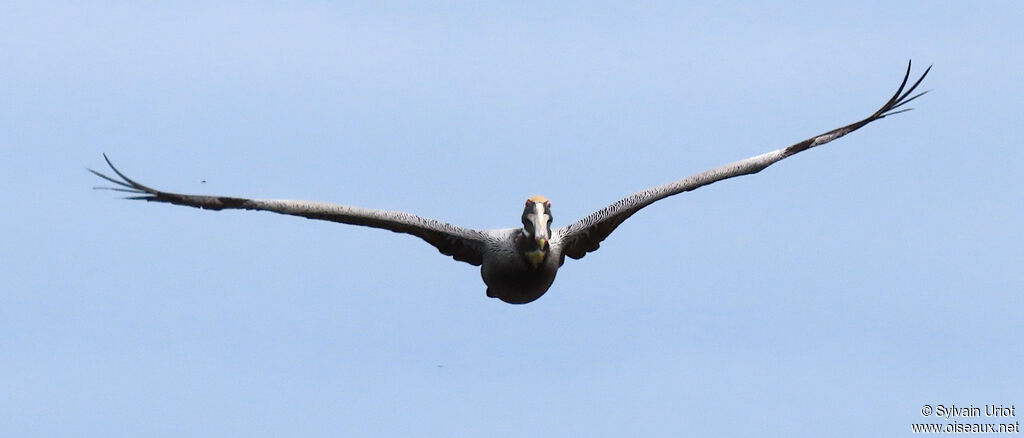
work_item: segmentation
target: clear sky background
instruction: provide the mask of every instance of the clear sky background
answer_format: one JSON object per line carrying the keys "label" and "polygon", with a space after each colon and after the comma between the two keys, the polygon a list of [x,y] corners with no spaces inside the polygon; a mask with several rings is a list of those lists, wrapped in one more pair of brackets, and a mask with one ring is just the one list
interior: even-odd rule
{"label": "clear sky background", "polygon": [[[0,222],[0,437],[385,436],[907,436],[923,405],[1015,404],[1024,418],[1024,316],[1022,134],[1024,2],[774,2],[770,5],[573,2],[552,4],[375,2],[26,2],[0,4],[0,166],[5,196]],[[593,255],[566,263],[548,294],[530,305],[512,306],[486,297],[478,269],[446,258],[416,237],[258,212],[215,212],[121,200],[84,168],[103,169],[103,151],[131,177],[165,190],[254,197],[308,199],[406,211],[478,229],[518,226],[523,200],[538,192],[552,199],[556,225],[564,225],[635,191],[789,144],[862,118],[880,106],[897,87],[910,58],[916,74],[935,64],[914,111],[883,120],[827,146],[790,158],[757,175],[733,179],[659,202],[626,221]]]}

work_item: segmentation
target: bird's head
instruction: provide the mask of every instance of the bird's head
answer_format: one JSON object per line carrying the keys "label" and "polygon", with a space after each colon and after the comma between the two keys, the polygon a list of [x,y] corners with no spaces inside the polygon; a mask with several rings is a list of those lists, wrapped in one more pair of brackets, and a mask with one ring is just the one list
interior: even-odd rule
{"label": "bird's head", "polygon": [[525,207],[522,215],[523,233],[531,241],[529,249],[526,254],[530,262],[536,267],[543,261],[549,249],[549,240],[551,236],[551,225],[553,218],[551,211],[551,202],[543,196],[535,195],[526,200]]}

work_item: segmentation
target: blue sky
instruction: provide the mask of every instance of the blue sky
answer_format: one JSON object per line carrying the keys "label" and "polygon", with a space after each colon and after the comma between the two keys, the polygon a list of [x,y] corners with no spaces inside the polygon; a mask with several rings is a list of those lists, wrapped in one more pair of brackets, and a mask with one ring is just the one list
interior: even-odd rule
{"label": "blue sky", "polygon": [[[0,436],[822,436],[909,435],[923,405],[1015,404],[1024,409],[1022,318],[1024,220],[1020,115],[1024,6],[1019,2],[778,2],[768,5],[566,2],[557,5],[291,2],[39,2],[0,4],[0,167],[6,189],[0,322]],[[540,192],[552,200],[556,225],[565,225],[632,192],[786,145],[864,117],[888,99],[912,57],[916,72],[935,64],[915,111],[880,121],[825,147],[791,158],[757,175],[730,180],[657,203],[628,220],[591,256],[566,263],[548,295],[524,307],[486,298],[478,270],[443,257],[418,239],[383,231],[253,212],[214,212],[120,200],[83,169],[103,167],[102,152],[139,181],[165,190],[271,198],[300,198],[406,211],[478,229],[517,226],[524,198]]]}

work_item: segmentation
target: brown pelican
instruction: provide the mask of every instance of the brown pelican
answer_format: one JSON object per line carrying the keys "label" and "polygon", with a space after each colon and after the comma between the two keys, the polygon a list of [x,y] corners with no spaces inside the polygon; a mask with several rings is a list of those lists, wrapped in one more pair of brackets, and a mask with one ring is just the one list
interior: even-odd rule
{"label": "brown pelican", "polygon": [[771,152],[720,166],[682,179],[635,193],[565,227],[552,229],[553,218],[550,201],[542,196],[533,196],[526,200],[521,219],[523,227],[493,230],[480,230],[465,228],[399,211],[387,211],[308,201],[251,199],[232,197],[178,194],[154,189],[137,182],[116,169],[104,153],[104,159],[120,180],[89,169],[92,173],[120,187],[98,187],[136,194],[127,198],[183,205],[211,210],[232,209],[263,210],[283,214],[377,228],[414,235],[433,245],[443,254],[481,268],[482,277],[487,286],[487,295],[508,303],[523,304],[536,300],[548,290],[566,256],[579,259],[598,248],[600,243],[624,221],[642,208],[664,198],[701,187],[728,178],[756,173],[785,158],[832,141],[879,119],[908,110],[900,108],[926,92],[910,96],[929,72],[930,66],[911,87],[906,88],[911,70],[909,62],[907,71],[897,91],[879,110],[862,120]]}

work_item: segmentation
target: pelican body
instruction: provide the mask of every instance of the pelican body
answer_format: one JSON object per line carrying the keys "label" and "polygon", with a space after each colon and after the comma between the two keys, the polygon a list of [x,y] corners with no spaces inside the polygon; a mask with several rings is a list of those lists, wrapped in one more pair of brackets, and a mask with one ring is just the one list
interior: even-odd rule
{"label": "pelican body", "polygon": [[211,210],[233,209],[260,210],[315,219],[384,229],[416,236],[437,248],[441,253],[481,268],[481,275],[487,287],[487,296],[513,304],[525,304],[538,299],[550,288],[565,257],[580,259],[599,248],[599,244],[624,221],[641,209],[659,200],[729,178],[756,173],[781,160],[814,147],[828,143],[879,119],[908,110],[899,108],[926,93],[912,94],[930,70],[930,66],[912,86],[906,88],[912,67],[908,64],[907,71],[897,91],[879,110],[862,120],[802,141],[787,147],[704,171],[685,178],[637,192],[564,227],[552,229],[551,202],[542,196],[533,196],[526,200],[521,220],[523,227],[494,230],[480,230],[465,228],[399,211],[388,211],[309,201],[266,200],[219,196],[191,195],[160,191],[138,183],[118,170],[104,154],[104,159],[119,179],[88,169],[94,174],[116,185],[102,188],[130,193],[128,198],[182,205]]}
{"label": "pelican body", "polygon": [[486,250],[482,261],[481,274],[487,287],[487,296],[512,304],[523,304],[531,302],[543,295],[550,287],[563,261],[560,248],[550,243],[552,217],[550,211],[550,201],[539,195],[527,199],[522,217],[523,229],[509,229],[493,232],[494,238]]}

